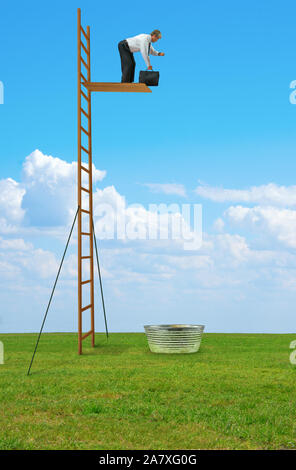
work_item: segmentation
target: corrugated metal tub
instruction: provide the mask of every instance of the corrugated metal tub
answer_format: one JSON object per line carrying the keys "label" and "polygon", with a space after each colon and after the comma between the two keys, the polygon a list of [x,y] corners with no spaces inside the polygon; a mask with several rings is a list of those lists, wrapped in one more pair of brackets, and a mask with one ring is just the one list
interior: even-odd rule
{"label": "corrugated metal tub", "polygon": [[200,346],[201,341],[204,328],[204,325],[182,325],[177,324],[173,325],[146,325],[144,326],[151,352],[158,353],[193,353],[198,351]]}

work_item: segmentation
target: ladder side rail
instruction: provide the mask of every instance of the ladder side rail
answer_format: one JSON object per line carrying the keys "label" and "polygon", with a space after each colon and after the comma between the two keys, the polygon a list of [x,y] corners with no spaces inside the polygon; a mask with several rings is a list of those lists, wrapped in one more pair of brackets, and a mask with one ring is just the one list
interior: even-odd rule
{"label": "ladder side rail", "polygon": [[[91,281],[90,286],[91,308],[91,317],[92,345],[94,348],[95,342],[95,336],[94,313],[94,277],[93,254],[93,200],[92,175],[92,140],[91,117],[91,91],[88,90],[88,116],[89,114],[88,123],[88,135],[89,165],[88,169],[89,189],[89,228],[90,236],[89,240],[90,246],[90,279]],[[91,56],[90,51],[90,28],[91,27],[87,26],[87,32],[88,40],[87,38],[88,61],[88,81],[91,82],[91,64],[90,60]]]}
{"label": "ladder side rail", "polygon": [[[78,175],[78,205],[80,209],[78,216],[78,354],[82,354],[82,341],[91,334],[92,344],[93,347],[95,342],[94,331],[94,279],[93,256],[93,232],[92,221],[93,207],[92,184],[92,156],[91,123],[91,91],[85,88],[83,82],[85,82],[85,72],[87,76],[87,81],[91,81],[90,64],[90,29],[88,25],[87,30],[87,34],[81,25],[81,12],[78,8],[77,27],[77,55],[78,65],[77,70],[78,104],[78,163],[77,167]],[[91,331],[87,334],[83,334],[83,327],[82,323],[83,317],[82,313],[90,308],[91,322]],[[90,285],[90,303],[86,306],[83,305],[83,291],[82,287],[85,283]],[[86,282],[82,280],[82,264],[84,259],[89,259],[89,278]],[[89,251],[86,256],[82,256],[82,238],[89,234],[86,241]],[[89,222],[89,230],[83,229],[82,213],[88,214]],[[87,193],[88,208],[82,208],[82,193]],[[82,144],[82,133],[84,133],[84,140],[86,137],[88,144],[88,150]],[[85,187],[85,181],[83,177],[83,173],[88,175],[88,188]],[[88,167],[85,163],[82,165],[82,157],[88,157]],[[86,55],[86,60],[82,56],[82,48]],[[81,125],[83,116],[85,117],[85,124]],[[82,106],[82,97],[85,101]],[[82,34],[86,41],[84,44]]]}
{"label": "ladder side rail", "polygon": [[82,253],[81,238],[81,234],[82,214],[80,209],[82,205],[81,188],[81,110],[80,112],[81,104],[81,45],[80,47],[81,39],[81,11],[82,10],[78,9],[77,22],[77,102],[78,144],[78,160],[77,169],[78,191],[77,198],[78,196],[78,206],[79,210],[78,217],[78,354],[82,354],[82,282],[82,262],[81,257]]}

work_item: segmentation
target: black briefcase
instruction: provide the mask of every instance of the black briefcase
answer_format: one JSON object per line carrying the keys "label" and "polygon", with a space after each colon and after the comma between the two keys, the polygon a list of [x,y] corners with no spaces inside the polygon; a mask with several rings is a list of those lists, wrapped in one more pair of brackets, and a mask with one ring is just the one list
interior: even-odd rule
{"label": "black briefcase", "polygon": [[144,83],[148,86],[158,86],[159,78],[159,72],[157,71],[140,71],[139,77],[139,81],[140,83]]}

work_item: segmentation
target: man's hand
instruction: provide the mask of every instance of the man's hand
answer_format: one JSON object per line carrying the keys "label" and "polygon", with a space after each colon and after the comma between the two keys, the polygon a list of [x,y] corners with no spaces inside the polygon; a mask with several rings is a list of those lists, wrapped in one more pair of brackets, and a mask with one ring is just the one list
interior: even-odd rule
{"label": "man's hand", "polygon": [[152,70],[152,66],[151,65],[146,69],[148,70]]}
{"label": "man's hand", "polygon": [[157,55],[162,56],[166,55],[164,54],[166,53],[161,52]]}

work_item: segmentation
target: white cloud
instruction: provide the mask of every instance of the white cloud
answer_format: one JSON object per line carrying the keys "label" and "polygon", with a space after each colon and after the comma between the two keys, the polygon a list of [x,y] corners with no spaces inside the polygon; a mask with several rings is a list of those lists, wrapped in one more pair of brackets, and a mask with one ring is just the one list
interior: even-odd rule
{"label": "white cloud", "polygon": [[206,185],[200,185],[195,190],[196,194],[206,199],[216,202],[236,202],[253,203],[263,205],[271,205],[292,207],[296,205],[296,185],[292,186],[280,186],[274,183],[270,183],[266,185],[256,186],[244,190],[238,189],[227,189],[219,187],[214,187]]}
{"label": "white cloud", "polygon": [[17,258],[18,263],[25,268],[25,270],[32,274],[32,273],[45,279],[49,278],[53,278],[57,273],[58,267],[58,262],[54,253],[53,253],[48,250],[38,249],[34,249],[29,252],[25,253]]}
{"label": "white cloud", "polygon": [[229,257],[236,262],[243,262],[247,260],[250,255],[250,251],[249,247],[245,238],[239,235],[224,234],[222,235],[217,235],[215,238],[216,248],[225,260],[225,256]]}
{"label": "white cloud", "polygon": [[[226,190],[204,191],[205,196],[220,201],[243,198],[243,202],[252,203],[258,199],[263,206],[252,207],[232,206],[224,212],[224,220],[219,216],[214,223],[216,234],[204,234],[202,248],[197,252],[184,252],[182,240],[159,240],[159,232],[164,236],[167,228],[167,214],[157,215],[143,206],[128,205],[124,196],[119,193],[114,186],[94,189],[94,216],[97,235],[102,239],[102,232],[117,230],[116,222],[125,219],[131,235],[147,234],[148,223],[152,221],[152,230],[157,229],[158,238],[154,240],[126,240],[99,241],[100,259],[104,285],[107,291],[106,298],[117,326],[123,307],[129,316],[131,311],[136,312],[128,328],[134,329],[135,322],[141,322],[141,314],[146,309],[147,318],[152,321],[151,315],[155,314],[155,321],[164,321],[163,313],[166,308],[168,321],[172,311],[180,319],[185,319],[186,309],[193,312],[191,318],[195,321],[211,304],[224,325],[224,316],[228,315],[227,307],[231,305],[235,313],[231,319],[242,317],[241,302],[246,302],[245,312],[249,312],[248,300],[275,295],[283,299],[287,292],[296,293],[296,257],[291,249],[296,247],[296,211],[280,207],[292,194],[292,187],[287,187],[288,192],[284,193],[283,187],[269,185],[245,190]],[[7,290],[24,293],[24,309],[17,313],[19,320],[26,310],[31,311],[32,291],[43,305],[47,301],[58,267],[69,224],[74,215],[76,204],[76,164],[45,155],[36,150],[25,159],[21,183],[8,179],[0,181],[0,232],[0,254],[1,298],[5,297]],[[69,250],[62,271],[59,286],[68,288],[76,299],[77,256],[75,247]],[[150,190],[160,190],[166,194],[186,195],[183,185],[157,185]],[[259,249],[250,236],[250,229],[260,232],[263,241],[271,240],[268,247],[263,243]],[[177,209],[169,215],[170,227],[183,221],[183,214]],[[236,229],[247,228],[247,234],[227,233],[227,221]],[[94,168],[94,181],[101,181],[105,173]],[[65,295],[59,295],[60,312],[64,312]],[[103,219],[103,210],[109,207],[114,209]],[[63,244],[57,244],[57,235],[62,233]],[[118,299],[118,315],[115,314],[114,299]],[[12,308],[9,301],[6,306],[9,313]],[[276,207],[266,205],[270,199]]]}
{"label": "white cloud", "polygon": [[177,256],[169,255],[165,257],[167,263],[175,268],[185,270],[198,270],[202,268],[208,268],[214,265],[214,261],[210,255],[201,255],[181,256]]}
{"label": "white cloud", "polygon": [[[36,234],[59,236],[59,228],[63,228],[72,223],[77,202],[76,191],[77,166],[76,162],[69,163],[59,158],[43,154],[40,150],[36,150],[27,156],[23,165],[22,182],[18,183],[11,179],[2,181],[2,205],[6,208],[0,221],[0,231],[7,234],[18,232],[23,235]],[[148,225],[152,228],[154,238],[168,238],[167,231],[179,230],[180,234],[176,236],[177,240],[182,238],[181,230],[189,238],[191,234],[189,225],[180,212],[179,206],[170,214],[158,214],[141,206],[127,206],[125,198],[117,192],[113,185],[102,189],[95,188],[93,200],[94,206],[94,217],[96,229],[99,236],[110,233],[110,238],[114,237],[118,231],[125,232],[121,238],[148,239]],[[167,193],[177,193],[185,195],[183,185],[160,185],[162,190]],[[93,178],[94,184],[104,178],[106,172],[98,170],[93,166]],[[82,207],[87,208],[87,199],[84,195]],[[87,187],[87,180],[82,183]],[[88,176],[83,173],[85,181]],[[106,211],[111,207],[113,211]]]}
{"label": "white cloud", "polygon": [[193,239],[193,233],[190,228],[189,223],[180,211],[179,204],[166,206],[163,208],[171,211],[169,213],[161,211],[162,205],[155,207],[155,211],[146,209],[143,205],[127,205],[125,198],[117,192],[113,185],[104,189],[103,190],[97,189],[94,195],[94,212],[95,230],[99,238],[103,239],[116,237],[123,240],[138,240],[157,239],[163,241],[172,245],[179,243],[184,243],[185,237],[189,239]]}
{"label": "white cloud", "polygon": [[225,223],[222,218],[218,217],[220,218],[217,218],[214,222],[213,226],[214,230],[218,232],[222,232],[224,230],[225,224]]}
{"label": "white cloud", "polygon": [[[40,150],[36,150],[27,156],[23,165],[22,178],[21,183],[9,178],[0,180],[0,233],[6,234],[23,233],[29,230],[33,233],[46,227],[49,231],[56,227],[64,227],[72,222],[77,204],[76,188],[77,174],[77,162],[69,163],[59,158],[45,155]],[[96,169],[93,164],[93,183],[95,184],[105,177],[106,172]],[[87,174],[83,171],[83,183],[87,188]]]}
{"label": "white cloud", "polygon": [[[54,190],[58,185],[63,183],[67,185],[71,182],[72,184],[76,182],[77,174],[77,162],[69,163],[59,158],[46,155],[37,149],[26,157],[23,167],[23,172],[24,180],[29,187],[39,183]],[[92,166],[93,180],[94,183],[102,180],[106,176],[106,171],[97,170],[94,165]],[[85,181],[88,179],[87,174],[83,173]]]}
{"label": "white cloud", "polygon": [[30,243],[25,242],[23,239],[4,239],[0,237],[0,249],[3,250],[27,251],[33,249],[33,245]]}
{"label": "white cloud", "polygon": [[239,206],[231,206],[224,213],[228,220],[245,228],[255,230],[258,232],[263,232],[267,235],[275,237],[280,242],[290,247],[295,248],[296,246],[296,211],[289,209],[283,209],[272,207],[264,207],[258,206],[251,208]]}
{"label": "white cloud", "polygon": [[16,226],[20,224],[23,219],[25,214],[25,210],[21,206],[23,197],[25,193],[24,187],[19,183],[10,178],[0,180],[0,231],[4,233],[12,233],[16,231]]}
{"label": "white cloud", "polygon": [[4,282],[11,279],[11,273],[14,273],[15,286],[18,283],[23,283],[30,279],[39,278],[43,278],[45,279],[53,277],[57,273],[58,263],[53,252],[34,247],[32,243],[29,243],[22,239],[6,239],[0,238],[0,263],[3,271],[1,274],[1,281]]}
{"label": "white cloud", "polygon": [[156,193],[162,193],[168,195],[175,195],[183,197],[186,197],[186,192],[185,188],[182,184],[170,183],[159,184],[155,183],[147,183],[143,185],[147,187],[153,192]]}
{"label": "white cloud", "polygon": [[2,286],[5,285],[5,281],[10,281],[16,283],[21,273],[21,268],[10,261],[5,260],[0,258],[0,273]]}
{"label": "white cloud", "polygon": [[[38,150],[36,150],[26,157],[23,167],[23,183],[26,191],[23,197],[22,205],[26,210],[26,222],[31,226],[52,226],[65,225],[73,219],[77,203],[76,194],[77,166],[76,162],[69,163],[60,159],[45,155]],[[94,184],[105,177],[106,172],[98,170],[93,164],[93,180]],[[83,179],[82,183],[87,187],[87,174],[83,171]]]}

